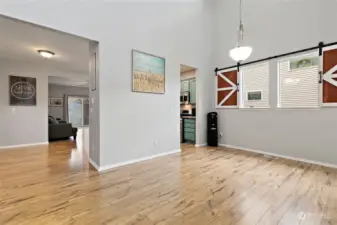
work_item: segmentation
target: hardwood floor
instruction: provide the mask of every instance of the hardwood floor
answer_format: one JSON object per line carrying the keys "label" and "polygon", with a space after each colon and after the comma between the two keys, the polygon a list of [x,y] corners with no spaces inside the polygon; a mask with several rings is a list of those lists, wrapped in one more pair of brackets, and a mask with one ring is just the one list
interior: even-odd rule
{"label": "hardwood floor", "polygon": [[302,224],[319,225],[337,224],[337,170],[281,159],[264,158],[260,155],[222,148],[195,148],[191,145],[182,145],[183,150],[181,154],[175,154],[122,167],[99,175],[87,162],[87,157],[80,142],[77,149],[74,142],[54,142],[48,146],[32,147],[16,150],[0,151],[0,224],[104,224],[173,225],[186,224],[190,225],[261,224],[273,225],[278,224]]}

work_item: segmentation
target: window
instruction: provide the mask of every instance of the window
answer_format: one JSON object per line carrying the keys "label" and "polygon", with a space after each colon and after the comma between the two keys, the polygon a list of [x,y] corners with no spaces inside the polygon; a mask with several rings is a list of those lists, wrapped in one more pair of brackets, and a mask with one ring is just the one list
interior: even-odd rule
{"label": "window", "polygon": [[256,65],[244,67],[241,68],[242,91],[243,95],[241,95],[242,99],[241,100],[241,108],[270,108],[269,99],[269,63],[262,63]]}
{"label": "window", "polygon": [[318,82],[319,78],[318,71],[319,73],[318,64],[318,53],[313,53],[290,58],[283,60],[278,61],[278,107],[285,108],[304,108],[319,107],[319,86]]}
{"label": "window", "polygon": [[289,70],[292,70],[299,69],[307,67],[318,66],[318,64],[319,58],[315,56],[311,56],[311,57],[298,58],[294,58],[289,60]]}
{"label": "window", "polygon": [[249,91],[251,92],[247,92],[247,101],[261,101],[262,99],[262,91]]}

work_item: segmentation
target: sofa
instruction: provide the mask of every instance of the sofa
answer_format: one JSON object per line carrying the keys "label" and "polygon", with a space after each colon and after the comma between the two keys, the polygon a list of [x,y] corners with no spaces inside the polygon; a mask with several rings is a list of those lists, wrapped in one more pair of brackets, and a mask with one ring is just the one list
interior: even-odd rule
{"label": "sofa", "polygon": [[48,116],[48,123],[49,137],[49,141],[53,141],[60,140],[69,139],[70,137],[74,137],[74,140],[76,140],[77,134],[77,128],[72,127],[72,124],[65,121],[55,119],[53,116]]}

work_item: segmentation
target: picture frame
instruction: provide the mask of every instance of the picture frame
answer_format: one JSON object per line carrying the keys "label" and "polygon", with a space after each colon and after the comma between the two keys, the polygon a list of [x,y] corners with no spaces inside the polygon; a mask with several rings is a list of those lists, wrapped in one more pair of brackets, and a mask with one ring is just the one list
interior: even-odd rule
{"label": "picture frame", "polygon": [[246,101],[261,101],[262,99],[262,90],[255,90],[253,91],[248,91],[246,94]]}
{"label": "picture frame", "polygon": [[319,57],[316,52],[316,54],[307,54],[303,56],[303,55],[296,57],[290,58],[288,62],[288,71],[293,71],[307,68],[320,65],[319,64]]}
{"label": "picture frame", "polygon": [[132,52],[132,91],[137,92],[157,94],[165,94],[165,84],[166,62],[165,58],[133,49]]}
{"label": "picture frame", "polygon": [[56,97],[52,97],[50,98],[49,99],[49,106],[52,107],[63,107],[63,98]]}
{"label": "picture frame", "polygon": [[37,91],[37,82],[36,78],[28,77],[23,77],[19,76],[9,75],[9,104],[12,106],[36,106],[37,102],[37,97],[36,99]]}
{"label": "picture frame", "polygon": [[91,58],[92,63],[91,80],[91,91],[96,91],[96,87],[97,75],[97,57],[95,52],[93,55],[92,53],[92,60]]}

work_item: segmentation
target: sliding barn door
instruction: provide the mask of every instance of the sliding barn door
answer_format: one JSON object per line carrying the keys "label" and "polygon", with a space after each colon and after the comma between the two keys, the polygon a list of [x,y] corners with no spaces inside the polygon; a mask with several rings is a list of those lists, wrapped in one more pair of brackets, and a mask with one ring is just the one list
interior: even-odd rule
{"label": "sliding barn door", "polygon": [[323,105],[330,106],[337,105],[337,46],[333,46],[335,47],[329,47],[325,49],[323,49],[323,58],[322,67],[323,71],[322,92],[322,101]]}
{"label": "sliding barn door", "polygon": [[238,74],[237,70],[233,70],[229,71],[221,71],[217,72],[216,83],[216,107],[219,108],[229,108],[238,107]]}

